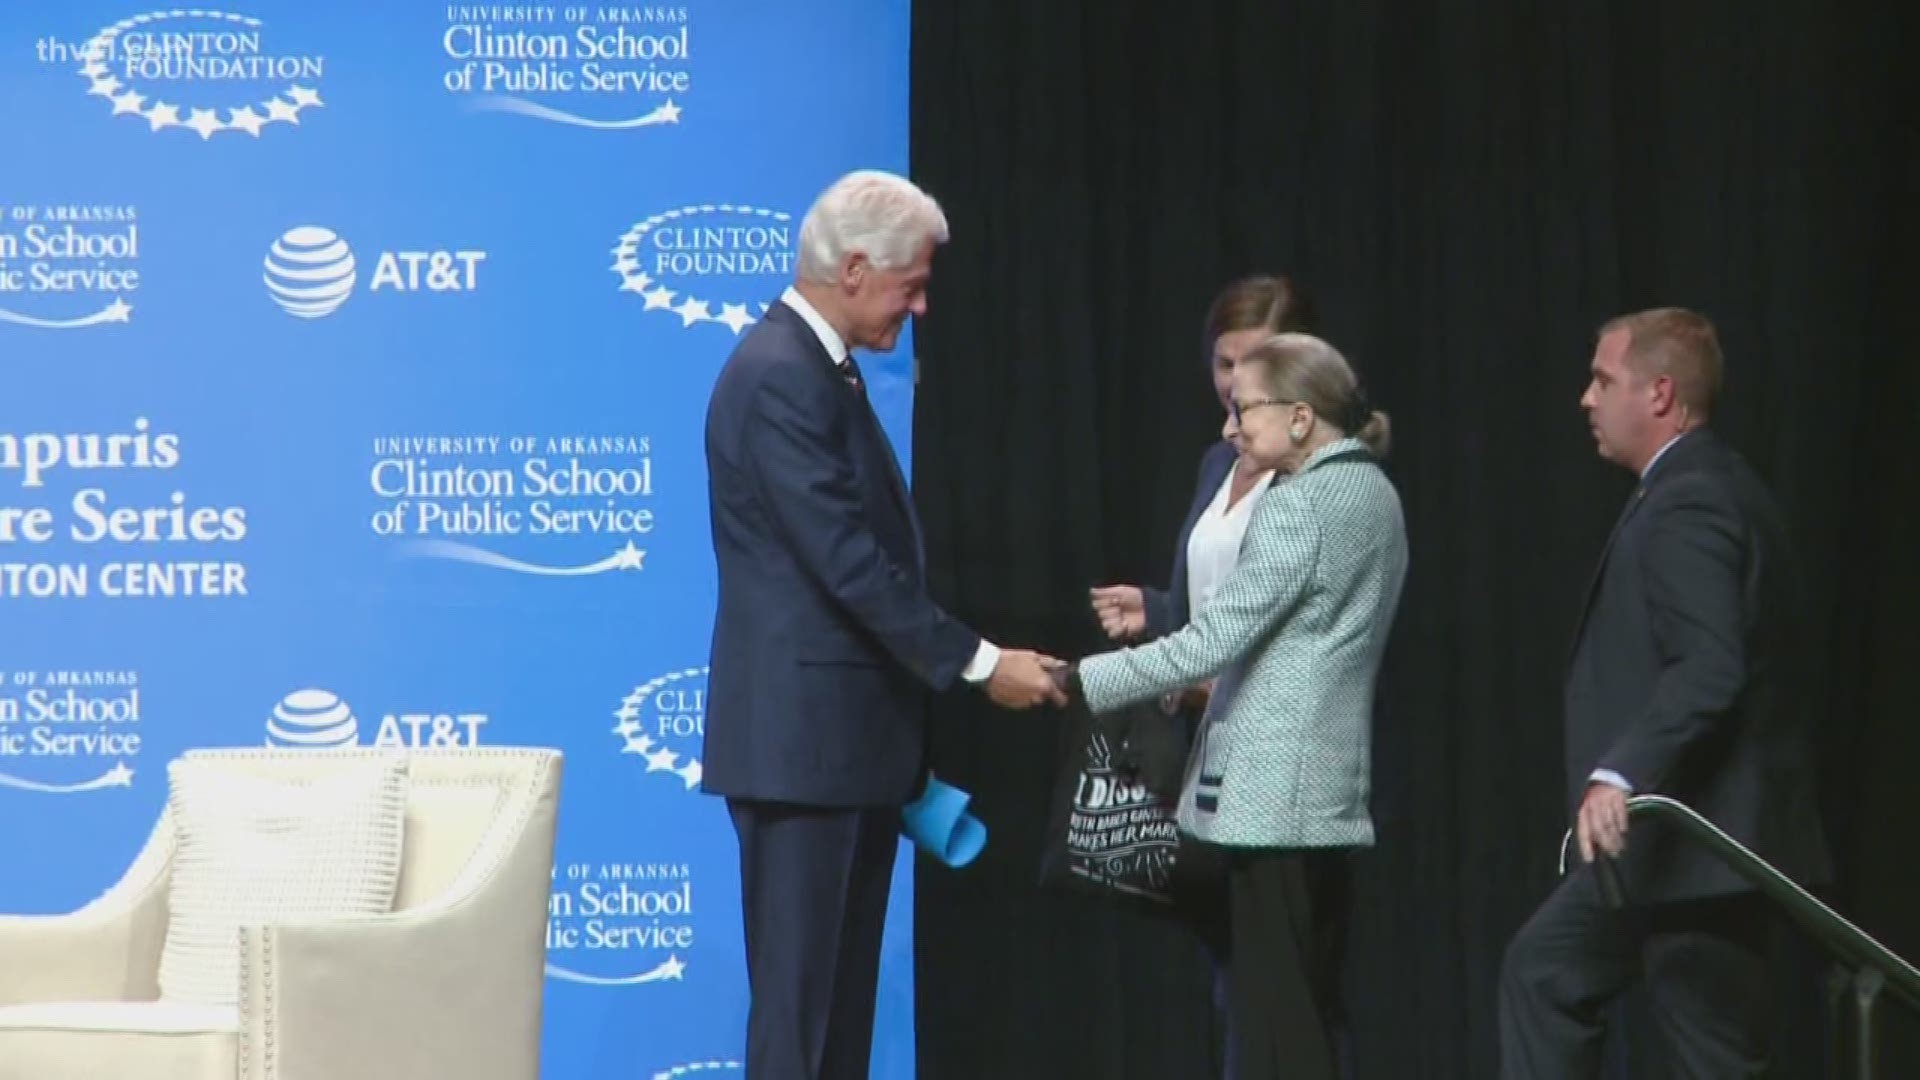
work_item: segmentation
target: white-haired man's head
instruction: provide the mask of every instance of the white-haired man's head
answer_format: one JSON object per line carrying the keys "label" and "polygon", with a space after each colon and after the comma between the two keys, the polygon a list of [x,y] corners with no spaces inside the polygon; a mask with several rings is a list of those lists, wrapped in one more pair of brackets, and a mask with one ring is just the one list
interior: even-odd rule
{"label": "white-haired man's head", "polygon": [[842,176],[817,198],[803,220],[799,240],[797,287],[839,331],[850,346],[884,352],[892,349],[907,318],[926,311],[925,291],[935,247],[949,238],[947,221],[938,203],[907,179],[885,172],[865,169]]}

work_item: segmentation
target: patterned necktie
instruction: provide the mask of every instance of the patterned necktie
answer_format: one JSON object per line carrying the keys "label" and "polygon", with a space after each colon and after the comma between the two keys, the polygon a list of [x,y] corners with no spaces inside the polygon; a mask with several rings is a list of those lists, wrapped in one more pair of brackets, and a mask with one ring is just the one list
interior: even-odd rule
{"label": "patterned necktie", "polygon": [[845,360],[839,365],[840,373],[850,387],[864,396],[864,390],[860,370],[850,353]]}

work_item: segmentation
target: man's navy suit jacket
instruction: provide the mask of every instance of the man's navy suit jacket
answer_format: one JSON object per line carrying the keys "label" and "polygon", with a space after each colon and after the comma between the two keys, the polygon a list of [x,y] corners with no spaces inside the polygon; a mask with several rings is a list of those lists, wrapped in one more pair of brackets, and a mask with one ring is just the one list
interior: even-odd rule
{"label": "man's navy suit jacket", "polygon": [[712,533],[719,583],[706,716],[703,788],[725,797],[828,807],[873,807],[905,803],[919,790],[926,772],[927,718],[931,694],[954,683],[975,653],[981,639],[934,604],[926,588],[923,542],[908,490],[894,454],[860,387],[851,386],[803,317],[784,303],[775,303],[740,343],[717,377],[706,418],[706,441]]}

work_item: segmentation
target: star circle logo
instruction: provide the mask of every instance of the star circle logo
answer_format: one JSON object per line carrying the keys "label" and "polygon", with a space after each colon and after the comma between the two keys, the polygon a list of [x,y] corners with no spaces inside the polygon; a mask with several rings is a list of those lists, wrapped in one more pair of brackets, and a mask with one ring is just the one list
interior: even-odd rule
{"label": "star circle logo", "polygon": [[699,204],[665,211],[637,222],[620,237],[611,269],[620,279],[619,290],[643,298],[645,312],[659,311],[679,317],[683,329],[702,324],[720,324],[739,335],[771,306],[757,298],[775,294],[792,275],[796,246],[792,215],[780,210],[736,204]]}
{"label": "star circle logo", "polygon": [[704,734],[704,707],[708,667],[673,671],[634,687],[612,714],[619,722],[612,730],[621,740],[621,753],[644,760],[647,774],[663,773],[678,780],[688,792],[698,787],[703,777],[701,760],[690,750]]}
{"label": "star circle logo", "polygon": [[[323,57],[268,52],[263,21],[243,14],[201,9],[174,9],[139,14],[103,28],[79,49],[80,74],[88,84],[87,94],[108,100],[113,114],[145,121],[153,133],[176,127],[197,133],[204,141],[227,131],[257,137],[274,124],[299,125],[301,112],[325,105],[316,86],[324,71]],[[240,88],[240,97],[222,102],[216,95]],[[194,101],[184,101],[184,94],[208,94]],[[251,97],[269,89],[270,96]]]}

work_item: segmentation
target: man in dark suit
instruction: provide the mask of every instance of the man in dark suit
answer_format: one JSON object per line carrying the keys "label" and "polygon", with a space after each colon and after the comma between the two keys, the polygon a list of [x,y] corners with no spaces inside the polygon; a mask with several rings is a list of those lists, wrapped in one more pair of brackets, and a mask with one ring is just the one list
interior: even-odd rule
{"label": "man in dark suit", "polygon": [[704,748],[704,789],[726,797],[739,842],[749,982],[748,1075],[755,1080],[866,1080],[882,932],[902,808],[925,783],[929,695],[961,680],[979,684],[1006,708],[1061,700],[1048,671],[1059,662],[1028,651],[1001,650],[949,617],[928,596],[921,531],[896,458],[870,406],[850,348],[890,351],[907,317],[923,313],[934,248],[948,236],[939,205],[908,181],[885,173],[857,172],[838,181],[818,198],[800,228],[797,281],[741,341],[714,384],[706,426],[712,530],[719,580]]}
{"label": "man in dark suit", "polygon": [[[1830,870],[1815,800],[1800,588],[1783,514],[1750,467],[1706,427],[1721,383],[1721,354],[1712,323],[1692,311],[1660,308],[1614,319],[1600,333],[1582,403],[1602,457],[1642,477],[1616,524],[1587,597],[1564,689],[1568,798],[1581,860],[1510,943],[1501,976],[1500,1017],[1504,1077],[1565,1079],[1598,1076],[1606,1006],[1633,981],[1644,979],[1676,1066],[1688,1077],[1753,1077],[1765,1070],[1766,1044],[1766,902],[1712,854],[1650,824],[1627,837],[1626,799],[1630,793],[1660,793],[1683,801],[1802,884],[1822,881]],[[1602,902],[1594,858],[1616,858],[1628,904],[1618,911]]]}

